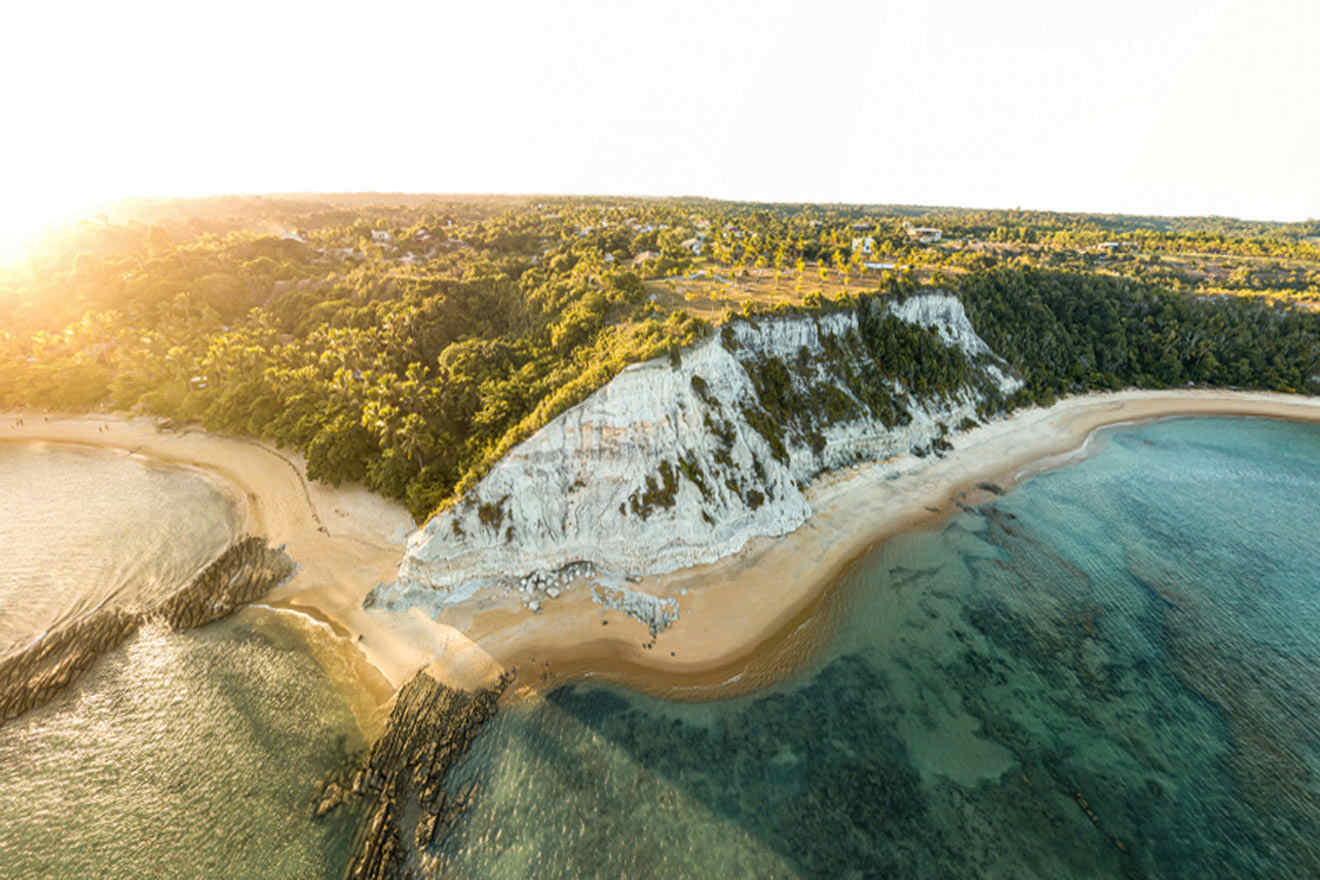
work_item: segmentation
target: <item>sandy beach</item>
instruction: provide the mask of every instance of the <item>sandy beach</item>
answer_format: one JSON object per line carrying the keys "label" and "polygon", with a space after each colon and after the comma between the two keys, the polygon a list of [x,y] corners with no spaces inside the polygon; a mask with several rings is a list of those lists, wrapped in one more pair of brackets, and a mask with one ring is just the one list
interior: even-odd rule
{"label": "sandy beach", "polygon": [[588,587],[577,585],[533,615],[510,595],[482,594],[432,620],[418,611],[396,616],[362,610],[362,599],[376,583],[392,579],[413,523],[403,508],[357,487],[333,489],[307,483],[300,458],[253,441],[212,435],[198,430],[160,431],[151,419],[92,415],[68,416],[0,412],[0,440],[59,442],[118,449],[207,474],[245,507],[247,531],[286,545],[301,570],[263,604],[308,615],[326,625],[352,650],[348,667],[378,705],[422,666],[447,683],[468,688],[487,684],[507,668],[518,668],[517,692],[527,695],[575,677],[602,678],[679,699],[710,699],[752,690],[792,673],[828,633],[831,586],[875,545],[904,531],[936,525],[956,512],[955,497],[975,502],[990,496],[976,485],[988,481],[1005,488],[1085,454],[1090,434],[1105,426],[1172,416],[1237,415],[1320,421],[1320,399],[1262,393],[1187,390],[1122,392],[1069,398],[1047,409],[1034,408],[954,437],[955,450],[943,458],[904,458],[839,471],[820,478],[807,492],[814,516],[798,530],[781,538],[753,540],[739,553],[709,565],[646,579],[632,588],[677,599],[681,617],[653,642],[642,623],[594,604]]}
{"label": "sandy beach", "polygon": [[634,588],[678,600],[681,618],[648,648],[649,636],[642,624],[594,604],[586,588],[576,587],[532,616],[514,602],[493,598],[446,612],[440,620],[462,630],[500,663],[518,666],[522,683],[540,687],[583,676],[627,684],[651,693],[679,699],[711,699],[751,691],[785,677],[806,661],[830,630],[830,589],[850,566],[883,541],[905,531],[936,525],[958,512],[953,500],[964,493],[969,504],[991,497],[976,485],[987,481],[1008,489],[1033,475],[1083,457],[1091,433],[1110,425],[1176,416],[1233,415],[1320,421],[1320,399],[1266,393],[1187,390],[1183,391],[1132,391],[1068,398],[1047,409],[1031,408],[954,438],[955,450],[943,458],[904,458],[892,462],[863,465],[823,476],[807,492],[814,514],[804,526],[782,538],[753,540],[740,552],[715,563],[643,580]]}

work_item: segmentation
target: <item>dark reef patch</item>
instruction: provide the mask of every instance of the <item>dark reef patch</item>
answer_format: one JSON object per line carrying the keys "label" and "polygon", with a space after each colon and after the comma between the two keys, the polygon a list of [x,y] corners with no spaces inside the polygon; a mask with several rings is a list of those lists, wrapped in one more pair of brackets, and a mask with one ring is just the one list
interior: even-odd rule
{"label": "dark reef patch", "polygon": [[511,679],[503,678],[494,688],[470,693],[446,687],[422,670],[398,691],[384,734],[374,743],[363,764],[327,782],[315,812],[318,819],[352,797],[364,800],[369,806],[354,843],[346,877],[352,880],[378,880],[431,875],[427,867],[433,849],[442,843],[449,829],[475,794],[475,784],[456,792],[447,792],[443,784],[448,770],[467,750],[480,729],[495,713],[498,700]]}
{"label": "dark reef patch", "polygon": [[42,704],[83,674],[99,656],[119,645],[148,620],[160,619],[175,630],[194,628],[228,616],[240,607],[259,598],[292,575],[296,567],[281,547],[272,549],[264,538],[245,536],[237,540],[190,582],[172,595],[144,609],[105,608],[49,632],[36,641],[0,660],[0,724]]}

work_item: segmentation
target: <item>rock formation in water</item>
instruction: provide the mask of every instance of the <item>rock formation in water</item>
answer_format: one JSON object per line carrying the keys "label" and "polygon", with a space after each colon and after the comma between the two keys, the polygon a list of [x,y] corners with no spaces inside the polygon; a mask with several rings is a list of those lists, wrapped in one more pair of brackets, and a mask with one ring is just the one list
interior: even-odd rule
{"label": "rock formation in water", "polygon": [[197,627],[229,615],[239,607],[261,597],[294,574],[295,565],[281,548],[270,548],[265,539],[246,535],[235,542],[188,584],[165,599],[143,609],[104,608],[50,631],[38,640],[0,660],[0,724],[46,702],[90,667],[98,656],[122,643],[145,621],[158,618],[175,630]]}
{"label": "rock formation in water", "polygon": [[[865,300],[854,310],[815,315],[737,320],[674,360],[665,358],[635,365],[512,450],[464,498],[413,534],[396,582],[376,587],[366,604],[397,611],[419,606],[433,613],[490,585],[518,588],[539,607],[536,585],[564,570],[587,569],[604,585],[618,587],[623,579],[707,563],[736,552],[753,537],[785,535],[802,525],[812,513],[802,491],[818,473],[854,463],[942,452],[952,434],[993,410],[1021,385],[974,331],[957,297],[925,293],[904,299]],[[937,372],[957,376],[939,389],[921,387]],[[921,350],[901,349],[915,338]]]}
{"label": "rock formation in water", "polygon": [[439,844],[474,792],[469,788],[456,794],[445,791],[443,783],[447,771],[465,753],[482,725],[495,714],[498,700],[510,680],[502,678],[495,688],[472,693],[447,688],[422,670],[399,690],[384,733],[373,746],[364,764],[344,778],[328,782],[315,812],[318,818],[353,796],[367,800],[368,809],[354,844],[346,876],[352,880],[389,880],[414,876],[429,864],[429,851]]}

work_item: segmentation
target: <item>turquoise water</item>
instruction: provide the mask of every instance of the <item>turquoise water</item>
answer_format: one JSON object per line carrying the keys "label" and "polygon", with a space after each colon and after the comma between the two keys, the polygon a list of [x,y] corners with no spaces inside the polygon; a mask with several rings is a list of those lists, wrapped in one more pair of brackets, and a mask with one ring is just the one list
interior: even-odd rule
{"label": "turquoise water", "polygon": [[436,854],[449,875],[468,877],[1169,877],[1320,877],[1320,554],[1314,543],[1320,521],[1320,427],[1262,420],[1193,419],[1121,429],[1102,435],[1096,456],[1042,477],[933,533],[912,534],[884,544],[847,578],[842,629],[810,667],[768,692],[716,704],[673,704],[604,685],[564,686],[543,702],[501,713],[447,784],[479,783],[478,798]]}
{"label": "turquoise water", "polygon": [[[1320,586],[1320,427],[1258,420],[1190,419],[1107,432],[1092,459],[1042,477],[938,530],[886,542],[842,584],[841,628],[806,669],[767,692],[714,704],[674,704],[603,685],[564,686],[541,703],[503,710],[445,784],[478,783],[476,799],[436,852],[444,877],[1320,877]],[[320,822],[309,818],[320,780],[363,746],[348,705],[316,658],[308,629],[254,609],[225,622],[182,634],[148,626],[48,705],[0,727],[0,877],[339,877],[358,816],[343,808]],[[0,520],[0,630],[15,640],[100,601],[123,601],[172,586],[237,527],[232,506],[204,480],[128,458],[56,448],[0,448],[0,476],[11,516]],[[69,525],[82,516],[97,535],[94,553]],[[20,510],[42,510],[38,541]]]}
{"label": "turquoise water", "polygon": [[[249,608],[226,621],[183,633],[149,624],[48,704],[0,726],[0,878],[166,877],[313,878],[341,876],[357,816],[343,808],[322,821],[310,819],[320,782],[364,745],[348,703],[316,659],[314,630],[287,616]],[[0,519],[0,632],[28,633],[88,605],[168,592],[227,544],[237,523],[231,503],[201,478],[120,455],[55,447],[0,447],[0,478],[10,515]]]}

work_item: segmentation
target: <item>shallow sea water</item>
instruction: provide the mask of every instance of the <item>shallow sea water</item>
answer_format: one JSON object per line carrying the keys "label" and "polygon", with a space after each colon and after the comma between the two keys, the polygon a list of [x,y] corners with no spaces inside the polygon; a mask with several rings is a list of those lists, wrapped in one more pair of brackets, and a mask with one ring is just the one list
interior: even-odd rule
{"label": "shallow sea water", "polygon": [[438,852],[449,875],[474,878],[575,877],[1320,877],[1320,550],[1320,426],[1261,420],[1199,418],[1117,429],[1102,435],[1093,458],[1043,476],[938,530],[887,541],[845,580],[841,629],[813,662],[791,679],[757,695],[705,705],[665,702],[606,685],[566,685],[541,703],[503,711],[447,781],[453,787],[478,782],[477,800]]}
{"label": "shallow sea water", "polygon": [[172,592],[217,556],[240,526],[240,512],[211,482],[199,475],[123,453],[58,444],[30,443],[0,443],[0,579],[0,655],[28,642],[46,630],[105,604],[133,608]]}
{"label": "shallow sea water", "polygon": [[[0,878],[115,877],[340,878],[358,817],[351,807],[314,822],[311,813],[323,779],[365,746],[345,696],[316,659],[316,631],[285,615],[249,608],[225,621],[182,633],[149,624],[46,705],[0,725]],[[121,455],[57,447],[0,447],[0,480],[11,515],[0,520],[0,633],[36,635],[43,627],[102,601],[134,602],[171,591],[223,548],[238,527],[232,504],[204,479]]]}

